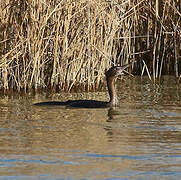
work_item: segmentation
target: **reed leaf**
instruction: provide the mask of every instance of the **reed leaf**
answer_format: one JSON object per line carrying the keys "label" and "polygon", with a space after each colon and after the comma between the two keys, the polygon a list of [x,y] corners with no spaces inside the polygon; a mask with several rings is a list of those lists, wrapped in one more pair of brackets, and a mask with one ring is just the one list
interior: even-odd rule
{"label": "reed leaf", "polygon": [[0,4],[0,89],[10,90],[11,89],[28,91],[32,89],[36,90],[46,88],[57,90],[71,91],[75,87],[82,87],[82,90],[96,90],[104,80],[104,74],[105,70],[114,65],[122,65],[130,62],[130,58],[137,60],[131,68],[138,75],[148,75],[156,84],[156,79],[160,79],[163,74],[174,74],[179,78],[181,66],[180,62],[181,52],[180,42],[181,36],[181,6],[180,1],[174,0],[161,0],[149,1],[141,0],[119,1],[95,0],[57,0],[44,1],[32,0],[3,0]]}

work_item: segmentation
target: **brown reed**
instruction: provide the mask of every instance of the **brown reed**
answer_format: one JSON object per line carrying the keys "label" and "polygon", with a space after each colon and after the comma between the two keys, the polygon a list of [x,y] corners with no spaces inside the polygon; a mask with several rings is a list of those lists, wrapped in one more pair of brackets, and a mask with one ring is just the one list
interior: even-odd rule
{"label": "brown reed", "polygon": [[132,67],[135,73],[143,75],[148,74],[149,78],[154,82],[164,74],[169,74],[173,73],[177,76],[180,76],[180,69],[181,49],[180,45],[181,35],[181,5],[180,0],[155,0],[151,1],[145,0],[115,1],[99,0],[52,0],[48,1],[28,0],[1,0],[0,5],[0,89],[8,90],[11,89],[20,91],[22,90],[27,91],[33,89],[49,88],[68,91],[75,87],[82,87],[87,90],[97,90],[103,80],[105,70],[113,65],[128,63],[130,59],[137,59],[137,63]]}

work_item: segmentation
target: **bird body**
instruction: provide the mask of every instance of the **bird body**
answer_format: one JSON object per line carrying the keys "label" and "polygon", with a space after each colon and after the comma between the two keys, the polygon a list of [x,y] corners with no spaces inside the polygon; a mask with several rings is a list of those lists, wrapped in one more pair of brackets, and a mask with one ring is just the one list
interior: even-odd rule
{"label": "bird body", "polygon": [[60,101],[54,101],[42,102],[34,104],[34,105],[39,106],[46,106],[50,105],[61,106],[71,107],[78,108],[99,108],[114,107],[119,105],[119,103],[116,91],[116,81],[118,76],[124,74],[124,70],[130,66],[132,64],[126,64],[128,65],[120,66],[116,66],[112,67],[105,73],[106,77],[107,84],[108,90],[109,95],[110,99],[108,102],[104,101],[90,100],[76,100]]}

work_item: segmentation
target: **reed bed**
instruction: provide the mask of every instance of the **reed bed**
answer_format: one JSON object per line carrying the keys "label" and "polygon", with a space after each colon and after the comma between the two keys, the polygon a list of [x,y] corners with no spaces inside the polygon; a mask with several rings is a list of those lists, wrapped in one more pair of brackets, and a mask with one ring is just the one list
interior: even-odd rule
{"label": "reed bed", "polygon": [[181,44],[181,4],[180,0],[124,0],[120,1],[116,0],[48,0],[41,1],[37,0],[1,0],[0,5],[0,89],[9,90],[11,89],[20,91],[23,90],[26,92],[32,89],[36,90],[41,89],[52,89],[69,91],[76,87],[82,87],[87,90],[96,90],[100,85],[103,80],[105,70],[113,65],[129,63],[130,59],[137,59],[136,63],[131,67],[134,73],[142,75],[147,74],[155,83],[155,80],[161,78],[162,74],[174,74],[178,77],[180,76]]}

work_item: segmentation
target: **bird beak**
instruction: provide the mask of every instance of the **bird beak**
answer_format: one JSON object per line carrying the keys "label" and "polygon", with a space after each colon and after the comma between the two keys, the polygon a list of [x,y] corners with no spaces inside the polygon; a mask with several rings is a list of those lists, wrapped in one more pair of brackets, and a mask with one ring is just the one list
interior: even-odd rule
{"label": "bird beak", "polygon": [[132,65],[132,63],[131,63],[129,64],[128,64],[118,67],[119,69],[118,70],[118,74],[121,75],[125,75],[125,69]]}

